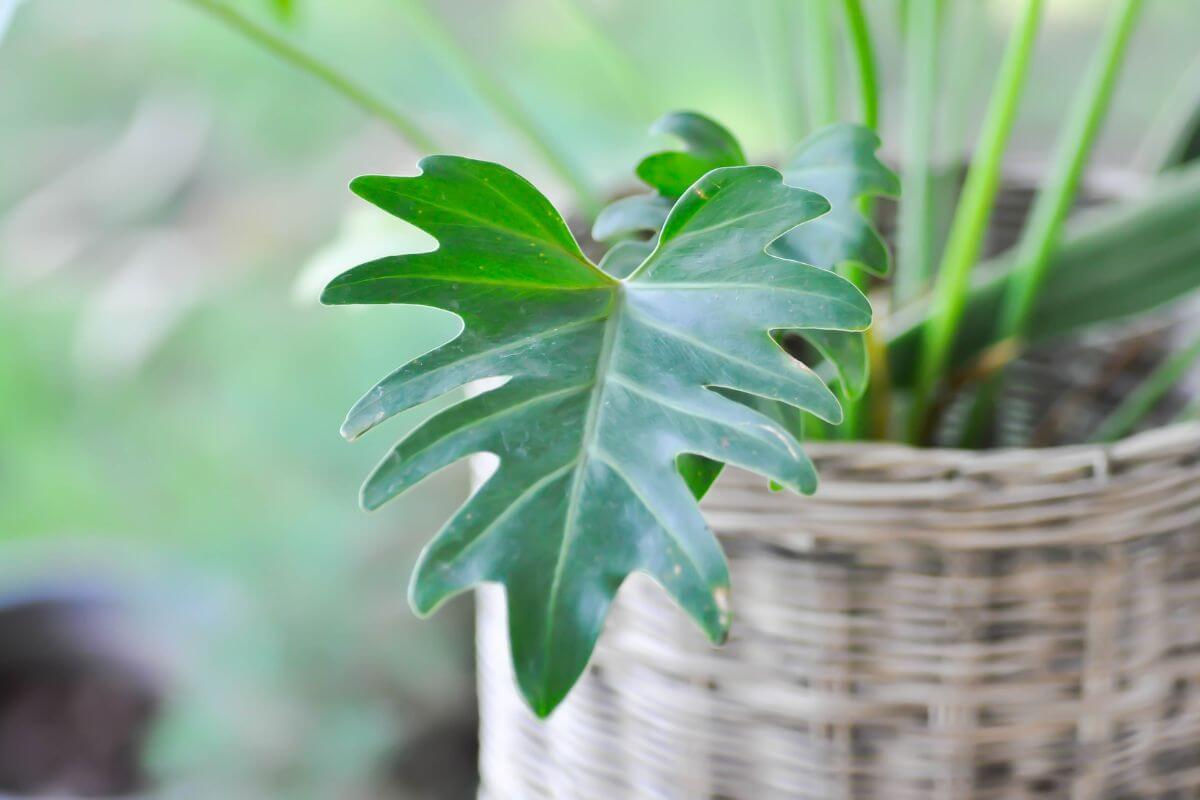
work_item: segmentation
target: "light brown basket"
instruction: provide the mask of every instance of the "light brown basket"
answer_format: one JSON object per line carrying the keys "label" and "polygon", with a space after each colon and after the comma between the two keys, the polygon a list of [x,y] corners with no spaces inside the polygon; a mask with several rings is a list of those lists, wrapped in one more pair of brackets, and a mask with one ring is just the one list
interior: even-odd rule
{"label": "light brown basket", "polygon": [[[761,478],[729,470],[703,504],[728,555],[733,578],[731,640],[714,649],[657,586],[637,575],[624,586],[591,665],[572,694],[547,722],[536,721],[514,690],[502,590],[491,586],[479,591],[477,640],[481,726],[481,796],[487,800],[677,800],[1071,798],[1115,800],[1200,798],[1200,423],[1146,431],[1113,446],[1068,446],[975,453],[870,443],[811,445],[823,482],[813,498],[770,492]],[[1014,365],[1001,408],[1001,444],[1046,446],[1085,439],[1130,386],[1160,363],[1178,332],[1178,315],[1095,332],[1042,350]],[[1023,223],[1035,181],[1017,169],[1001,194],[989,233],[989,253],[1011,247]],[[1175,417],[1189,393],[1180,392],[1161,403],[1145,425],[1158,426]],[[1092,175],[1085,206],[1109,197],[1104,174]],[[1112,185],[1126,188],[1136,181],[1121,175]]]}
{"label": "light brown basket", "polygon": [[1200,423],[1149,431],[1113,445],[976,453],[873,444],[812,445],[823,483],[815,497],[770,492],[762,478],[731,470],[705,501],[706,515],[725,546],[732,568],[734,621],[730,643],[714,649],[657,587],[637,576],[624,587],[587,675],[548,722],[535,721],[513,689],[502,594],[493,587],[480,593],[478,627],[482,795],[490,800],[564,800],[840,798],[1200,798]]}

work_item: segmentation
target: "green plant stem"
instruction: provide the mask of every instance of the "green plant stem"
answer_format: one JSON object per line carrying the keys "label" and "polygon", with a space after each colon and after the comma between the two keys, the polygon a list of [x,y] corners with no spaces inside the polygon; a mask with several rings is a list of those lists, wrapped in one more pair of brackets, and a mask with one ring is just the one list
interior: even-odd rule
{"label": "green plant stem", "polygon": [[[849,438],[858,439],[881,437],[886,433],[887,407],[890,403],[890,390],[887,377],[886,352],[874,327],[865,332],[873,379],[862,398],[854,399],[843,396],[846,412],[846,434]],[[874,130],[878,130],[879,120],[880,96],[877,65],[868,21],[860,0],[844,0],[843,7],[858,80],[858,94],[862,124]],[[866,294],[869,289],[869,276],[863,269],[848,265],[840,272]],[[862,198],[859,211],[867,218],[873,217],[874,205],[870,198]]]}
{"label": "green plant stem", "polygon": [[[1009,283],[997,328],[996,341],[1013,340],[1018,346],[1025,335],[1053,254],[1058,246],[1065,221],[1075,201],[1081,177],[1108,109],[1128,44],[1144,0],[1117,0],[1096,56],[1090,66],[1070,111],[1066,125],[1059,139],[1048,180],[1039,193],[1017,249],[1016,269]],[[964,444],[977,447],[983,442],[988,422],[993,415],[1003,375],[996,375],[984,383],[976,394],[963,438]]]}
{"label": "green plant stem", "polygon": [[899,263],[895,279],[893,301],[899,308],[919,295],[927,286],[933,272],[934,249],[933,160],[940,46],[939,0],[910,0],[907,5],[904,116],[905,133],[902,184],[905,193],[899,210],[898,239]]}
{"label": "green plant stem", "polygon": [[1091,439],[1095,442],[1112,442],[1130,433],[1136,426],[1180,380],[1200,358],[1200,335],[1172,355],[1123,400],[1118,406],[1100,425]]}
{"label": "green plant stem", "polygon": [[838,118],[837,101],[837,61],[834,49],[834,28],[832,12],[832,0],[803,0],[801,7],[804,13],[802,24],[803,47],[809,120],[811,128],[815,130],[836,122]]}
{"label": "green plant stem", "polygon": [[295,67],[310,74],[363,110],[389,124],[416,150],[429,153],[439,149],[433,139],[406,114],[330,66],[219,0],[184,0],[192,5],[208,13],[229,27]]}
{"label": "green plant stem", "polygon": [[434,47],[452,62],[462,76],[496,115],[502,118],[573,192],[582,209],[589,214],[595,214],[602,205],[600,198],[582,172],[558,147],[526,111],[512,94],[455,37],[439,16],[430,10],[426,0],[397,0],[420,28],[427,43]]}
{"label": "green plant stem", "polygon": [[844,10],[857,72],[862,124],[872,129],[878,129],[879,119],[880,93],[878,83],[878,70],[868,22],[860,0],[844,0]]}
{"label": "green plant stem", "polygon": [[[837,61],[834,44],[833,0],[803,0],[800,7],[803,13],[801,24],[802,48],[806,88],[807,114],[811,130],[817,130],[836,122],[838,118],[837,97]],[[844,414],[842,424],[831,429],[831,437],[843,439],[855,438],[861,430],[864,417],[862,407],[843,390],[839,394]],[[815,425],[805,428],[809,435],[816,435],[822,428]]]}
{"label": "green plant stem", "polygon": [[805,116],[801,100],[804,94],[793,57],[794,45],[792,38],[795,26],[791,0],[751,0],[750,7],[760,52],[765,83],[769,87],[777,117],[784,150],[789,149],[803,137]]}
{"label": "green plant stem", "polygon": [[1015,119],[1044,5],[1044,0],[1026,0],[1021,16],[1006,48],[996,85],[984,121],[979,147],[968,173],[961,198],[957,208],[933,293],[933,315],[927,328],[909,413],[906,437],[911,444],[923,442],[930,419],[930,405],[942,377],[965,305],[971,272],[978,257],[999,186],[1003,157]]}

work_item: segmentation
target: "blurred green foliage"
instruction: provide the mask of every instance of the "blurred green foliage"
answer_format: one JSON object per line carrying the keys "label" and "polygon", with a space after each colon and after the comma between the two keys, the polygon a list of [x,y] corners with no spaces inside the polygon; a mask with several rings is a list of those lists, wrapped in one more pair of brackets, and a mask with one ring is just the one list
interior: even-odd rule
{"label": "blurred green foliage", "polygon": [[[212,797],[369,797],[389,756],[429,720],[470,707],[468,606],[458,603],[459,622],[420,623],[406,610],[404,589],[416,550],[467,489],[463,472],[449,474],[372,516],[354,507],[358,480],[387,447],[379,440],[346,446],[336,431],[357,390],[454,332],[448,317],[393,308],[322,310],[296,284],[312,253],[343,235],[361,242],[360,226],[341,224],[351,200],[344,184],[359,172],[410,172],[418,155],[332,93],[180,2],[32,0],[19,6],[0,48],[0,387],[0,549],[42,547],[55,554],[82,542],[152,564],[164,575],[204,576],[178,602],[211,608],[211,621],[182,637],[180,689],[157,736],[153,759],[170,786]],[[649,144],[644,128],[666,108],[693,108],[730,122],[754,155],[785,150],[749,8],[722,0],[656,3],[613,0],[444,0],[432,5],[469,49],[491,68],[598,186],[632,187],[631,166]],[[556,200],[565,196],[531,155],[414,32],[391,0],[230,0],[269,24],[284,11],[280,30],[417,116],[448,151],[497,160],[526,173]],[[1182,71],[1200,27],[1190,3],[1157,3],[1149,12],[1101,150],[1127,154],[1166,92],[1162,76]],[[1039,47],[1036,85],[1020,121],[1018,150],[1034,150],[1053,133],[1073,81],[1100,23],[1089,2],[1052,2],[1049,34]],[[990,34],[955,56],[986,79],[998,48],[1005,2],[992,2]],[[886,64],[897,64],[892,0],[868,0]],[[901,75],[886,73],[885,143]],[[963,113],[973,122],[977,96],[966,87]]]}

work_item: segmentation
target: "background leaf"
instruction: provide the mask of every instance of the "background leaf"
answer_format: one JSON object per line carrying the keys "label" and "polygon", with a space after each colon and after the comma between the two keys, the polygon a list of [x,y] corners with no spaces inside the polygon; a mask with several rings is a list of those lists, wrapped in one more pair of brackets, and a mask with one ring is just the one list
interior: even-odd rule
{"label": "background leaf", "polygon": [[897,197],[900,193],[899,178],[877,159],[876,153],[880,145],[879,136],[862,125],[840,123],[819,130],[802,141],[782,169],[786,183],[819,193],[829,201],[832,210],[804,230],[782,238],[772,246],[774,252],[784,257],[827,268],[853,264],[881,277],[889,272],[891,260],[886,244],[860,209],[859,201],[864,198],[878,196]]}
{"label": "background leaf", "polygon": [[653,154],[640,161],[635,171],[639,178],[666,197],[678,197],[703,175],[714,168],[744,165],[746,160],[740,145],[732,134],[717,122],[699,113],[687,111],[671,112],[659,119],[651,128],[651,134],[670,134],[680,139],[685,145],[684,151],[666,151]]}

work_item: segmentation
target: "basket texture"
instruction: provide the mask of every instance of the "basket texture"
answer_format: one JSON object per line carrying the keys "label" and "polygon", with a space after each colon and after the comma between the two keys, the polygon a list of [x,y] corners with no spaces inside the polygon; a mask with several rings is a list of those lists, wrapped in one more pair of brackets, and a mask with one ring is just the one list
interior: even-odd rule
{"label": "basket texture", "polygon": [[812,445],[823,480],[814,498],[770,492],[761,478],[730,470],[705,501],[706,515],[728,553],[733,577],[733,629],[729,644],[714,649],[657,587],[639,575],[624,586],[591,666],[573,693],[546,723],[535,720],[513,688],[502,592],[490,586],[478,596],[482,796],[494,800],[657,798],[768,800],[772,798],[1200,798],[1200,424],[1185,424],[1140,434],[1114,445],[975,453],[872,444]]}
{"label": "basket texture", "polygon": [[[714,649],[656,585],[636,575],[623,588],[588,672],[547,722],[536,721],[514,689],[502,590],[488,586],[478,594],[478,667],[481,722],[481,797],[491,800],[674,800],[1076,798],[1181,800],[1200,797],[1200,423],[1147,430],[1113,446],[1052,446],[1086,440],[1103,414],[1168,353],[1178,325],[1149,321],[1057,344],[1015,364],[1001,408],[1000,444],[1020,448],[979,453],[874,444],[811,445],[823,482],[814,498],[770,492],[763,479],[728,469],[703,506],[728,555],[733,579],[731,640]],[[989,253],[1012,246],[1027,214],[1033,181],[1016,176],[1001,195],[988,236]],[[1197,387],[1165,399],[1146,427],[1170,421]],[[1110,197],[1094,179],[1084,205]]]}

